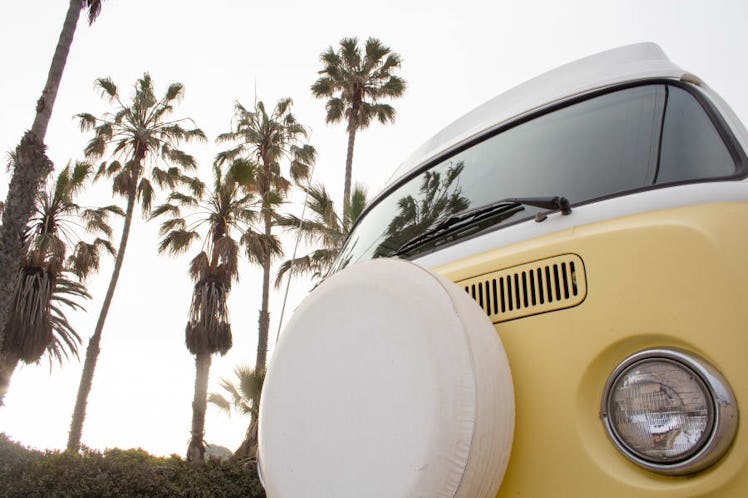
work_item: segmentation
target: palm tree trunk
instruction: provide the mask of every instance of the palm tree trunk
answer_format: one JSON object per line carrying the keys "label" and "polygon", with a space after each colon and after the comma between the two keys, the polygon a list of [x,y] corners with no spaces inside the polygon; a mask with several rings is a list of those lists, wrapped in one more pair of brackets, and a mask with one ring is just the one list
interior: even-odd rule
{"label": "palm tree trunk", "polygon": [[83,7],[83,0],[70,0],[68,10],[48,74],[47,82],[37,103],[35,119],[31,131],[40,141],[44,140],[47,128],[55,101],[79,17],[81,11]]}
{"label": "palm tree trunk", "polygon": [[205,449],[203,441],[207,403],[207,396],[209,376],[209,372],[211,364],[211,357],[210,353],[198,353],[195,360],[196,366],[196,374],[193,404],[192,403],[193,411],[191,438],[187,452],[187,460],[191,462],[199,464],[204,462],[204,457]]}
{"label": "palm tree trunk", "polygon": [[[269,248],[265,255],[262,263],[263,269],[263,283],[261,308],[259,314],[258,340],[256,360],[255,371],[259,371],[265,369],[266,365],[270,317],[269,310],[270,269],[271,263],[271,256]],[[272,222],[270,212],[264,213],[265,231],[266,241],[271,237]]]}
{"label": "palm tree trunk", "polygon": [[133,179],[127,201],[126,213],[120,242],[110,282],[103,302],[94,333],[89,341],[83,370],[71,423],[67,447],[68,451],[78,452],[80,445],[87,401],[92,385],[93,377],[100,349],[100,341],[104,325],[112,300],[122,266],[129,235],[134,209],[137,182]]}
{"label": "palm tree trunk", "polygon": [[48,74],[47,82],[37,103],[35,118],[31,130],[26,132],[17,148],[14,172],[11,180],[0,227],[0,348],[4,339],[4,325],[7,318],[14,281],[14,276],[18,270],[23,252],[21,234],[26,225],[31,214],[34,198],[41,182],[52,169],[52,164],[46,156],[44,142],[47,128],[82,6],[83,0],[70,0],[68,10]]}
{"label": "palm tree trunk", "polygon": [[12,354],[0,354],[0,406],[4,405],[4,397],[7,393],[12,375],[19,361],[19,356]]}
{"label": "palm tree trunk", "polygon": [[258,432],[258,419],[256,415],[252,413],[252,418],[249,426],[246,432],[244,440],[234,453],[232,459],[237,460],[256,459],[258,442],[257,438]]}
{"label": "palm tree trunk", "polygon": [[343,219],[346,219],[350,208],[351,196],[352,170],[352,164],[357,124],[357,106],[354,105],[349,122],[348,129],[348,139],[346,163],[344,188],[343,211]]}

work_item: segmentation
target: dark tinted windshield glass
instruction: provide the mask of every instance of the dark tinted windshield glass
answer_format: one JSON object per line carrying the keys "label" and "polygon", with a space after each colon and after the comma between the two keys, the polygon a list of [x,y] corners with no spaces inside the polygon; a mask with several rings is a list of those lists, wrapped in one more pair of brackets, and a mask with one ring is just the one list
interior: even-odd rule
{"label": "dark tinted windshield glass", "polygon": [[[724,146],[696,101],[682,89],[671,89],[671,101],[677,110],[664,112],[668,95],[667,87],[661,84],[635,87],[599,96],[549,113],[500,133],[458,153],[413,178],[389,194],[369,211],[354,230],[339,259],[337,268],[364,259],[390,255],[405,243],[450,215],[507,198],[547,196],[564,196],[574,203],[650,186],[657,180],[659,159],[663,162],[657,181],[666,182],[681,179],[730,174],[735,170],[727,152],[703,152],[702,146],[714,151]],[[530,217],[543,209],[517,205],[476,230],[493,229]],[[665,148],[660,159],[660,134],[665,114],[670,115],[664,128]],[[692,151],[679,145],[685,140],[694,143]],[[690,122],[701,111],[701,124]],[[718,166],[698,166],[717,159]],[[423,251],[433,250],[434,244],[422,247]],[[684,155],[692,156],[690,162],[683,160]],[[711,134],[704,132],[703,127],[711,129]],[[688,120],[688,124],[679,124],[679,120]]]}

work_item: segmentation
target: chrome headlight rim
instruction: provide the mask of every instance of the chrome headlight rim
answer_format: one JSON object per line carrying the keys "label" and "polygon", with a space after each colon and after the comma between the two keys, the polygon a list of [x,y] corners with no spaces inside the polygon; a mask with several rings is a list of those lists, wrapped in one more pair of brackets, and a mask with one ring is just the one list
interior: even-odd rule
{"label": "chrome headlight rim", "polygon": [[[691,474],[705,469],[712,465],[725,454],[733,442],[738,426],[738,407],[733,392],[724,377],[708,362],[697,354],[677,348],[654,348],[644,350],[629,356],[616,367],[607,380],[601,402],[601,417],[607,433],[609,437],[619,451],[632,462],[646,469],[665,475],[680,475]],[[710,421],[707,436],[702,438],[693,450],[670,462],[665,463],[653,461],[627,445],[619,435],[610,418],[612,398],[612,390],[619,378],[633,368],[646,362],[657,360],[671,362],[692,372],[697,382],[704,387],[704,391],[708,398]]]}

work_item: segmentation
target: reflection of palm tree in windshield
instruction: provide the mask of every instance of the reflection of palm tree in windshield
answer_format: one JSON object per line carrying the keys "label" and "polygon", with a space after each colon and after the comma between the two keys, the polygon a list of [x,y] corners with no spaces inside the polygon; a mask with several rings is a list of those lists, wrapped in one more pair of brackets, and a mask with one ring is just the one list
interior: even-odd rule
{"label": "reflection of palm tree in windshield", "polygon": [[464,162],[460,161],[456,164],[450,166],[444,171],[429,171],[425,173],[418,194],[405,196],[398,201],[399,213],[391,220],[386,233],[387,237],[383,243],[377,248],[375,256],[386,256],[398,249],[401,245],[422,233],[441,219],[467,209],[470,204],[470,200],[462,195],[462,189],[457,181],[464,168]]}

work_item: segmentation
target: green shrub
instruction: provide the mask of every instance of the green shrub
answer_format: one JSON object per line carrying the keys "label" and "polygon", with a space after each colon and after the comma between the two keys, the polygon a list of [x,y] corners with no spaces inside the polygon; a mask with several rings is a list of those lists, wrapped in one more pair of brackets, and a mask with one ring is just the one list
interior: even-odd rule
{"label": "green shrub", "polygon": [[141,449],[112,449],[101,452],[95,450],[85,449],[79,454],[55,451],[43,452],[26,448],[0,433],[0,496],[7,497],[238,497],[261,498],[266,496],[260,484],[254,467],[231,461],[210,461],[202,465],[192,465],[176,455],[166,458],[153,456]]}

